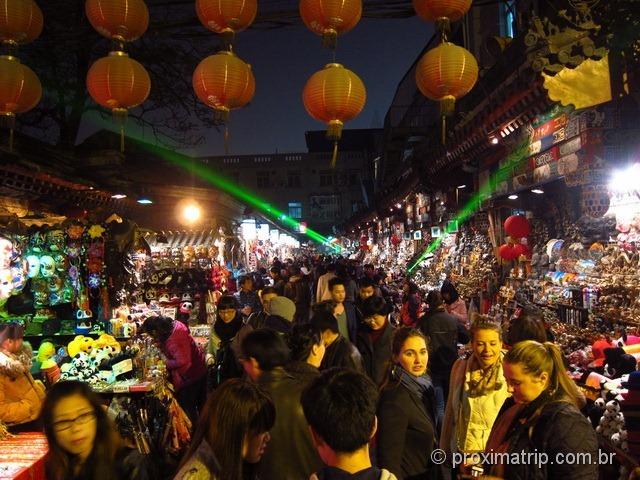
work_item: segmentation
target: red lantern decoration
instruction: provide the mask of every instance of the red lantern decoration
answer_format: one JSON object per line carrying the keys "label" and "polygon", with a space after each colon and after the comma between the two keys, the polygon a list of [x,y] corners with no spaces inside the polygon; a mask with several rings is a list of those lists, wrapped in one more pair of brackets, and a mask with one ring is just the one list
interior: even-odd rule
{"label": "red lantern decoration", "polygon": [[34,40],[40,35],[43,28],[43,17],[42,12],[34,0],[0,0],[0,42],[16,45],[14,44],[25,44]]}
{"label": "red lantern decoration", "polygon": [[257,13],[257,0],[196,0],[196,10],[198,18],[203,25],[210,30],[222,35],[230,43],[236,33],[248,28],[253,22]]}
{"label": "red lantern decoration", "polygon": [[499,247],[498,253],[499,257],[505,260],[512,260],[516,258],[517,258],[516,251],[515,253],[515,249],[512,245],[504,244]]}
{"label": "red lantern decoration", "polygon": [[306,26],[313,32],[322,36],[324,45],[334,49],[337,42],[337,36],[346,33],[357,25],[362,15],[362,0],[300,0],[299,8],[301,17]]}
{"label": "red lantern decoration", "polygon": [[452,21],[458,21],[463,15],[467,13],[471,5],[471,0],[413,0],[413,6],[417,14],[426,21],[435,22],[441,19],[446,18]]}
{"label": "red lantern decoration", "polygon": [[393,234],[391,237],[391,242],[393,246],[397,246],[401,243],[401,239],[397,234]]}
{"label": "red lantern decoration", "polygon": [[335,142],[331,166],[334,167],[337,157],[337,145],[340,138],[344,123],[356,117],[363,110],[366,100],[366,90],[363,82],[356,74],[337,63],[327,64],[324,69],[312,75],[305,85],[303,92],[303,103],[309,115],[315,119],[328,124],[327,137]]}
{"label": "red lantern decoration", "polygon": [[87,85],[89,93],[96,103],[111,110],[120,127],[121,137],[121,151],[124,151],[124,125],[128,110],[141,104],[146,100],[150,92],[150,78],[145,68],[138,62],[130,58],[125,52],[115,51],[95,62],[90,68],[87,75]]}
{"label": "red lantern decoration", "polygon": [[40,101],[42,94],[42,89],[41,84],[36,74],[28,67],[22,64],[16,57],[10,56],[0,56],[0,119],[10,129],[9,150],[13,151],[13,128],[15,120],[15,115],[19,113],[24,113],[35,107]]}
{"label": "red lantern decoration", "polygon": [[523,255],[525,256],[529,256],[530,255],[530,251],[527,245],[522,244],[520,243],[521,244],[516,244],[513,248],[515,256],[514,258],[518,258]]}
{"label": "red lantern decoration", "polygon": [[143,0],[87,0],[85,4],[85,11],[90,23],[96,31],[107,38],[116,40],[129,42],[135,40],[144,34],[148,28],[149,18],[148,8]]}
{"label": "red lantern decoration", "polygon": [[530,225],[528,221],[524,216],[518,215],[512,215],[505,220],[504,225],[504,229],[507,234],[513,237],[521,238],[530,235]]}
{"label": "red lantern decoration", "polygon": [[442,120],[442,143],[445,143],[445,136],[446,117],[453,114],[456,100],[467,94],[474,86],[478,77],[478,65],[474,56],[467,50],[448,42],[444,42],[427,52],[421,59],[416,68],[416,80],[418,88],[427,98],[440,102],[440,112]]}

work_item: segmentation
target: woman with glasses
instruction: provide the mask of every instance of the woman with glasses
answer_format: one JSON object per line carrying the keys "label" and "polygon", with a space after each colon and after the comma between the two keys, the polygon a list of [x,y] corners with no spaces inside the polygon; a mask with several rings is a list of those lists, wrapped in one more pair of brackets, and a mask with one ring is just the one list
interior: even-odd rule
{"label": "woman with glasses", "polygon": [[24,328],[17,323],[0,323],[0,421],[8,425],[10,430],[15,433],[22,431],[36,431],[42,429],[37,421],[45,394],[45,389],[42,382],[34,380],[30,373],[32,357],[31,347],[23,343]]}
{"label": "woman with glasses", "polygon": [[[239,333],[245,324],[242,315],[239,310],[239,304],[234,296],[224,295],[219,300],[217,304],[217,317],[211,328],[210,338],[208,346],[207,363],[211,367],[209,387],[214,388],[227,379],[241,377],[242,369],[237,360],[240,338]],[[245,331],[251,330],[248,327]]]}
{"label": "woman with glasses", "polygon": [[394,328],[389,321],[390,308],[385,300],[378,296],[370,296],[363,301],[361,310],[363,321],[359,327],[355,345],[361,353],[365,372],[378,386],[382,385],[386,379],[392,354],[392,340]]}
{"label": "woman with glasses", "polygon": [[142,478],[145,470],[131,460],[137,453],[123,447],[121,439],[97,397],[86,384],[76,381],[62,381],[55,384],[49,391],[42,410],[42,419],[49,446],[49,451],[46,468],[48,480],[106,480],[127,479],[132,480]]}

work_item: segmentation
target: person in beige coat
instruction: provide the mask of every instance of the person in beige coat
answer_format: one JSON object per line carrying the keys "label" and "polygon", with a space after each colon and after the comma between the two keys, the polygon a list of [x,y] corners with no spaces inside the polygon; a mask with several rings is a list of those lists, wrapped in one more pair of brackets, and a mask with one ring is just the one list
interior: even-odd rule
{"label": "person in beige coat", "polygon": [[45,396],[45,389],[42,382],[34,380],[30,373],[32,354],[30,346],[23,343],[23,327],[16,323],[0,323],[0,421],[4,422],[12,432],[34,430],[40,430],[36,424]]}
{"label": "person in beige coat", "polygon": [[452,453],[474,453],[483,452],[494,422],[505,400],[509,395],[502,367],[503,355],[500,325],[488,318],[478,316],[471,327],[472,341],[472,353],[469,358],[456,360],[451,371],[450,385],[440,441],[440,446],[447,454],[447,458],[452,458]]}

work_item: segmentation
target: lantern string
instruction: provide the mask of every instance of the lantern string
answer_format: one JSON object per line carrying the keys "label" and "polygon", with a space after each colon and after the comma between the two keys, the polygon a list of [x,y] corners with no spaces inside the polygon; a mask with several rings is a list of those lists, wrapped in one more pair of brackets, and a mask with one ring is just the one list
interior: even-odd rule
{"label": "lantern string", "polygon": [[230,138],[229,129],[227,124],[225,124],[224,133],[224,142],[225,154],[229,155],[229,142]]}
{"label": "lantern string", "polygon": [[337,160],[338,150],[338,142],[336,139],[334,142],[333,152],[331,162],[331,168],[335,168]]}

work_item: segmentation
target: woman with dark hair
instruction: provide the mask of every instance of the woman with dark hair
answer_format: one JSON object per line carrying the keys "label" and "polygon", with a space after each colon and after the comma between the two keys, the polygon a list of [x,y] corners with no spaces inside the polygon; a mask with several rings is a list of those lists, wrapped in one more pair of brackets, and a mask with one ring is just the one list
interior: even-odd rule
{"label": "woman with dark hair", "polygon": [[404,326],[416,327],[420,318],[423,316],[422,305],[422,300],[418,286],[413,282],[405,279],[402,289],[403,294],[401,310],[401,321]]}
{"label": "woman with dark hair", "polygon": [[384,383],[391,359],[391,341],[393,336],[394,328],[389,321],[390,307],[382,297],[372,296],[364,300],[361,311],[363,322],[359,327],[355,344],[361,354],[365,372],[379,387]]}
{"label": "woman with dark hair", "polygon": [[12,432],[42,430],[41,426],[37,421],[45,394],[45,389],[43,383],[33,379],[30,373],[32,354],[30,346],[23,343],[24,328],[19,324],[12,322],[8,323],[0,323],[0,421],[6,424]]}
{"label": "woman with dark hair", "polygon": [[194,423],[197,419],[199,410],[204,402],[206,394],[206,368],[204,355],[191,336],[189,330],[182,322],[173,320],[169,317],[157,316],[147,318],[143,325],[143,331],[152,337],[158,344],[166,359],[166,364],[171,380],[176,392],[176,400]]}
{"label": "woman with dark hair", "polygon": [[307,323],[302,325],[294,325],[288,340],[288,344],[291,354],[291,361],[286,367],[287,371],[302,380],[309,382],[319,375],[319,369],[326,350],[320,329]]}
{"label": "woman with dark hair", "polygon": [[49,446],[46,468],[48,480],[111,480],[140,478],[142,470],[135,471],[124,466],[131,463],[127,461],[127,457],[137,452],[123,448],[121,439],[97,396],[87,384],[77,381],[62,381],[57,383],[49,390],[42,409],[42,419]]}
{"label": "woman with dark hair", "polygon": [[[550,342],[540,343],[529,339],[518,343],[505,354],[503,368],[509,392],[513,396],[506,400],[500,414],[494,424],[486,446],[486,452],[501,453],[492,457],[498,462],[505,458],[513,458],[512,454],[520,457],[545,455],[552,460],[541,468],[533,468],[525,463],[498,463],[491,466],[489,475],[512,479],[598,479],[598,443],[594,429],[589,421],[579,410],[583,404],[583,397],[575,384],[566,373],[562,355],[558,347]],[[553,461],[570,458],[574,461]]]}
{"label": "woman with dark hair", "polygon": [[386,469],[396,475],[399,480],[418,480],[430,478],[435,469],[430,460],[431,453],[437,444],[437,435],[434,392],[430,378],[427,374],[428,354],[426,336],[419,330],[407,327],[401,327],[394,332],[392,343],[392,364],[386,383],[382,388],[377,412],[378,424],[377,450],[378,466]]}
{"label": "woman with dark hair", "polygon": [[299,324],[308,323],[310,318],[311,294],[311,286],[308,277],[302,273],[301,268],[296,265],[289,266],[289,278],[288,282],[284,287],[284,295],[295,303],[296,311],[293,322],[295,324]]}
{"label": "woman with dark hair", "polygon": [[269,433],[275,422],[275,406],[268,396],[258,385],[239,379],[231,379],[223,383],[208,398],[189,449],[182,460],[181,467],[174,480],[257,480],[254,467],[260,460],[270,439]]}
{"label": "woman with dark hair", "polygon": [[212,365],[213,370],[210,387],[215,388],[227,379],[240,377],[242,373],[241,367],[237,360],[239,348],[239,341],[238,334],[244,326],[243,316],[239,311],[239,304],[234,296],[225,295],[220,298],[217,304],[217,312],[216,319],[211,328],[207,352],[207,364]]}
{"label": "woman with dark hair", "polygon": [[465,302],[460,296],[455,286],[449,280],[445,280],[441,288],[440,292],[445,303],[445,308],[448,313],[456,317],[458,321],[468,328],[468,314]]}
{"label": "woman with dark hair", "polygon": [[530,312],[525,310],[520,316],[510,321],[507,338],[507,343],[510,347],[521,341],[528,340],[532,340],[543,343],[549,340],[542,318]]}

